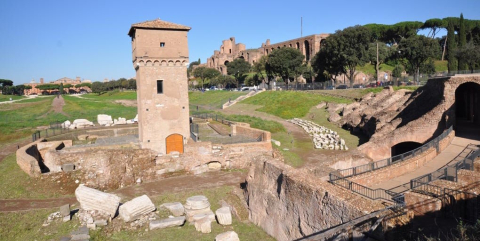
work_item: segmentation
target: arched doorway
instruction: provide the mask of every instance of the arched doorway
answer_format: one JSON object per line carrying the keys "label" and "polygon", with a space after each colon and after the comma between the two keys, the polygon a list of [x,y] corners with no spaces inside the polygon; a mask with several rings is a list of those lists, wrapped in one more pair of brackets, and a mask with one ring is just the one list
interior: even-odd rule
{"label": "arched doorway", "polygon": [[462,84],[456,89],[455,94],[455,127],[456,133],[461,135],[465,134],[467,135],[471,134],[476,133],[480,130],[480,85],[476,83],[470,82]]}
{"label": "arched doorway", "polygon": [[395,156],[411,151],[417,148],[422,146],[422,143],[415,142],[411,142],[411,141],[409,142],[402,142],[395,145],[391,147],[391,155],[392,157]]}
{"label": "arched doorway", "polygon": [[179,134],[172,134],[166,138],[166,153],[168,154],[174,151],[178,151],[179,153],[183,153],[184,151],[183,140],[183,136]]}
{"label": "arched doorway", "polygon": [[310,45],[308,41],[306,39],[304,42],[304,51],[306,52],[304,52],[306,59],[306,61],[309,61],[310,59],[310,48],[309,44]]}

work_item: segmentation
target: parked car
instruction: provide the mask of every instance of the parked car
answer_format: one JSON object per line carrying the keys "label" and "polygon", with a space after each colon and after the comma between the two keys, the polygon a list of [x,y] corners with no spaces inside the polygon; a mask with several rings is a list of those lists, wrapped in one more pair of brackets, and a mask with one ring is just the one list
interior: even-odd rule
{"label": "parked car", "polygon": [[336,88],[333,86],[328,86],[324,89],[327,90],[333,90]]}
{"label": "parked car", "polygon": [[337,89],[348,89],[348,86],[346,85],[340,85],[335,88]]}
{"label": "parked car", "polygon": [[353,88],[355,89],[362,88],[366,88],[362,85],[360,84],[357,84],[353,85]]}

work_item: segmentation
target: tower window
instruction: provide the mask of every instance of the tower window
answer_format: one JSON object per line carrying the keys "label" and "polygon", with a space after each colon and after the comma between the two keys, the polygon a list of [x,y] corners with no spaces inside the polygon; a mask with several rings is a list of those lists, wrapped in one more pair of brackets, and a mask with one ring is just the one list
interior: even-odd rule
{"label": "tower window", "polygon": [[163,80],[157,80],[157,94],[163,94]]}
{"label": "tower window", "polygon": [[160,47],[165,47],[165,42],[160,42]]}

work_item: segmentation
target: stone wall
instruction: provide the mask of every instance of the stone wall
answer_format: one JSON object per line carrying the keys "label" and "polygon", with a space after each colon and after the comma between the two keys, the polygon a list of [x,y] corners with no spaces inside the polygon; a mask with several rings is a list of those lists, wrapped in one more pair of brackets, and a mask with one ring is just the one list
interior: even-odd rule
{"label": "stone wall", "polygon": [[370,172],[356,176],[352,177],[350,180],[362,185],[369,186],[375,185],[415,170],[424,165],[428,162],[432,160],[442,151],[449,145],[455,136],[454,130],[446,137],[440,141],[439,146],[439,150],[438,154],[435,147],[431,147],[421,154],[407,160],[401,161],[395,163],[390,166],[383,168]]}
{"label": "stone wall", "polygon": [[345,190],[320,180],[306,170],[295,169],[277,160],[266,157],[260,157],[253,160],[246,182],[245,195],[249,210],[249,219],[255,224],[263,228],[268,234],[281,241],[286,240],[293,240],[328,229],[370,212],[384,208],[381,204],[353,194]]}
{"label": "stone wall", "polygon": [[270,141],[271,139],[271,133],[260,130],[259,129],[251,128],[248,126],[236,125],[232,125],[232,133],[236,133],[234,134],[239,135],[250,137],[248,138],[256,139],[262,136],[262,141]]}
{"label": "stone wall", "polygon": [[406,205],[409,210],[413,210],[415,215],[422,216],[420,215],[425,215],[426,213],[433,212],[441,210],[442,206],[442,203],[440,199],[425,195],[413,192],[406,192],[405,195],[405,201]]}
{"label": "stone wall", "polygon": [[29,144],[20,148],[16,151],[16,159],[17,163],[22,170],[30,176],[32,177],[36,177],[41,175],[41,170],[39,165],[39,161],[42,161],[40,153],[37,148],[37,144],[41,142],[43,140],[37,140],[37,141]]}

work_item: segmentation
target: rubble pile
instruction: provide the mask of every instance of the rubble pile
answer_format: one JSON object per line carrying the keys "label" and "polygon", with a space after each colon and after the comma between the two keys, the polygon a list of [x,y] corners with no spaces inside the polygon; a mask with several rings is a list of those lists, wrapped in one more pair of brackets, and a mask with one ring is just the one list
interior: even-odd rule
{"label": "rubble pile", "polygon": [[337,132],[331,130],[327,128],[310,121],[297,118],[295,118],[288,121],[301,127],[313,138],[313,142],[316,149],[337,150],[348,150],[347,146],[344,139],[340,138]]}

